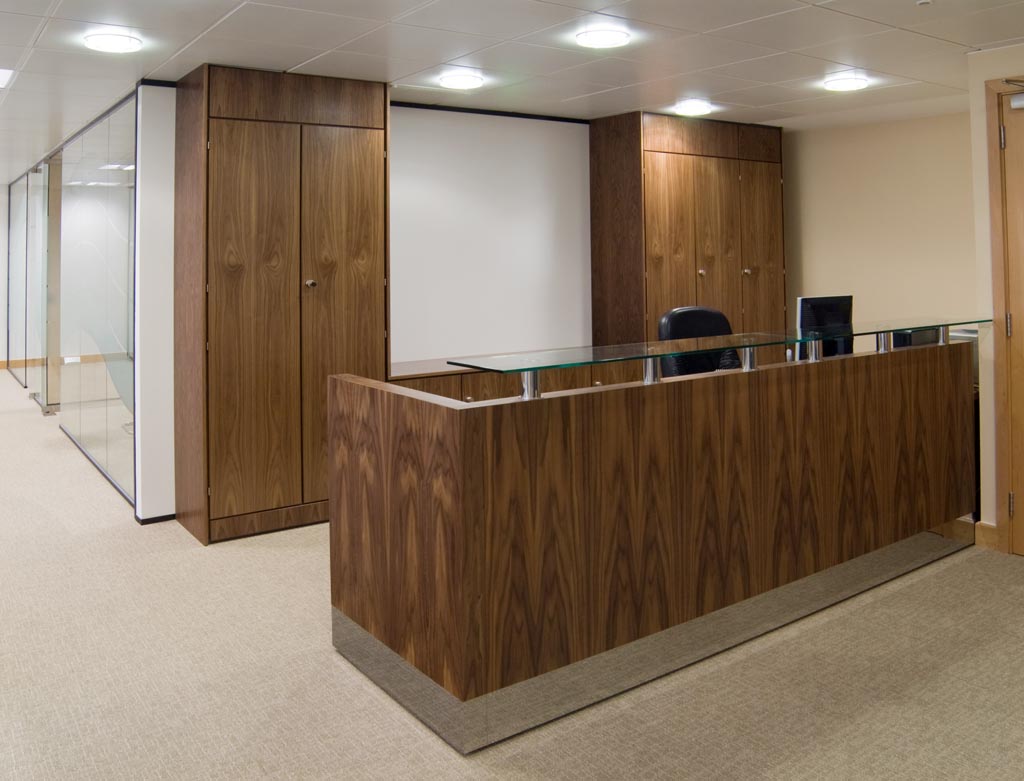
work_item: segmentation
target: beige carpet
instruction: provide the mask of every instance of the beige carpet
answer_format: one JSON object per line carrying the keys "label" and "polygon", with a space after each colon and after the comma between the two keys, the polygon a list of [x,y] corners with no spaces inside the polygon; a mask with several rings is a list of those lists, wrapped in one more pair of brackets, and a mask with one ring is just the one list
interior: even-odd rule
{"label": "beige carpet", "polygon": [[972,549],[727,653],[466,758],[460,756],[352,668],[331,646],[326,527],[319,526],[202,548],[174,522],[139,528],[129,507],[5,373],[0,379],[0,775],[7,778],[553,778],[1021,778],[1024,766],[1024,560]]}

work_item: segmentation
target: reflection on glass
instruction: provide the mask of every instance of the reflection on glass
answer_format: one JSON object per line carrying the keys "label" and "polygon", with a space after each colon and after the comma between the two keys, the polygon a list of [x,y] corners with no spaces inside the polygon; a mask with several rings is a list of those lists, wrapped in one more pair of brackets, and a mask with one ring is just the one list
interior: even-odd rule
{"label": "reflection on glass", "polygon": [[26,299],[26,336],[25,340],[26,360],[26,385],[30,395],[42,404],[46,404],[45,372],[46,344],[46,326],[48,194],[48,166],[43,164],[28,174],[28,179]]}
{"label": "reflection on glass", "polygon": [[133,99],[64,148],[62,158],[61,230],[61,284],[60,343],[63,368],[61,375],[61,425],[130,499],[134,492],[134,354],[132,342],[134,313],[135,175],[135,103]]}
{"label": "reflection on glass", "polygon": [[8,278],[8,365],[11,372],[22,385],[26,385],[26,373],[25,369],[26,347],[27,241],[28,191],[27,177],[23,177],[9,187],[9,255]]}

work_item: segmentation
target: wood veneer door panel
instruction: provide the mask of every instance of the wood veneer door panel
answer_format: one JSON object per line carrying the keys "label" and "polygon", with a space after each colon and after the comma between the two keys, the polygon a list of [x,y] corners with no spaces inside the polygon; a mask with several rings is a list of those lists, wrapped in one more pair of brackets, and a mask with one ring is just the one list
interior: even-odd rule
{"label": "wood veneer door panel", "polygon": [[647,340],[658,340],[658,324],[662,315],[674,307],[692,305],[696,300],[694,250],[694,158],[684,155],[654,152],[644,152],[644,193],[646,260]]}
{"label": "wood veneer door panel", "polygon": [[[786,328],[785,263],[784,259],[782,170],[780,164],[743,161],[740,165],[741,280],[743,291],[743,318],[739,328],[734,325],[734,331],[782,333]],[[784,347],[766,347],[760,349],[758,359],[762,365],[785,361]]]}
{"label": "wood veneer door panel", "polygon": [[654,114],[643,114],[643,146],[644,150],[729,158],[738,158],[738,136],[736,124],[711,120],[676,117]]}
{"label": "wood veneer door panel", "polygon": [[384,131],[318,126],[302,126],[302,280],[315,280],[316,287],[302,286],[302,383],[303,501],[310,502],[327,499],[327,377],[333,374],[347,373],[379,380],[385,380],[384,197]]}
{"label": "wood veneer door panel", "polygon": [[299,315],[297,284],[299,272],[299,183],[300,137],[298,126],[273,123],[211,119],[209,165],[209,355],[208,359],[210,504],[212,518],[244,514],[301,503]]}
{"label": "wood veneer door panel", "polygon": [[742,330],[743,293],[740,260],[740,208],[739,161],[701,157],[693,157],[694,177],[695,260],[698,271],[696,281],[696,301],[698,305],[714,308],[724,312],[735,333]]}

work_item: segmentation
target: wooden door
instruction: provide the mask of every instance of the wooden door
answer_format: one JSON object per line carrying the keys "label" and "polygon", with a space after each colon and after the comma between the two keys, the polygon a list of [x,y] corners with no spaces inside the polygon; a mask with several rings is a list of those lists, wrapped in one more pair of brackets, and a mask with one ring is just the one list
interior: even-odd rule
{"label": "wooden door", "polygon": [[694,252],[694,195],[693,182],[694,158],[688,155],[654,152],[644,152],[644,187],[646,278],[646,339],[653,341],[658,339],[658,323],[663,314],[675,307],[692,305],[696,302]]}
{"label": "wooden door", "polygon": [[311,281],[315,286],[302,285],[302,384],[303,496],[306,503],[328,499],[326,416],[327,378],[333,374],[348,373],[379,380],[385,380],[385,198],[384,131],[324,126],[302,126],[302,282]]}
{"label": "wooden door", "polygon": [[720,158],[694,157],[694,211],[696,244],[695,259],[697,268],[696,289],[696,304],[721,310],[728,318],[734,332],[742,332],[742,278],[740,262],[740,224],[739,161]]}
{"label": "wooden door", "polygon": [[[744,161],[740,163],[741,268],[743,311],[742,323],[734,325],[734,330],[749,332],[784,332],[786,327],[785,305],[786,301],[783,238],[783,204],[781,164]],[[764,348],[760,357],[762,363],[784,361],[784,348]]]}
{"label": "wooden door", "polygon": [[208,374],[210,513],[212,519],[299,504],[302,500],[300,418],[299,303],[297,287],[299,272],[299,210],[300,136],[298,126],[263,122],[210,120],[208,243]]}

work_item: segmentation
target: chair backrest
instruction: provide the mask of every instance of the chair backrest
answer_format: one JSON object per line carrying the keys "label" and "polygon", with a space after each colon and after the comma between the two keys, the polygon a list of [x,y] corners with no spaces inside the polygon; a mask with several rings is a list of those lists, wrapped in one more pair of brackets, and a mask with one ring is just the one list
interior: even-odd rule
{"label": "chair backrest", "polygon": [[[665,313],[659,321],[658,336],[661,341],[733,334],[727,317],[718,310],[706,307],[689,306],[675,308]],[[677,376],[714,371],[721,368],[739,368],[740,363],[735,350],[725,350],[716,352],[693,355],[662,358],[662,376]]]}

